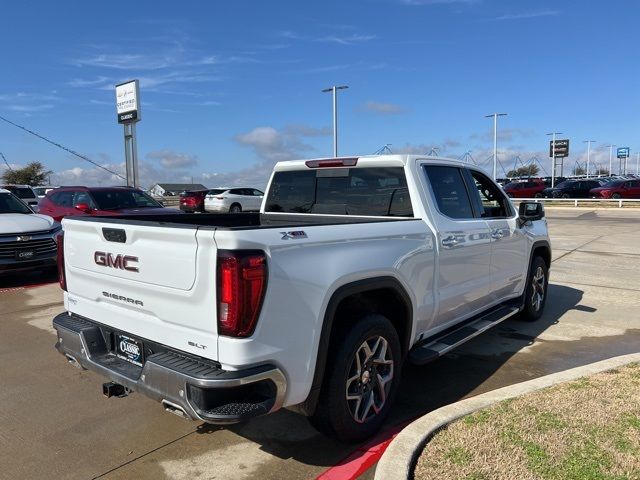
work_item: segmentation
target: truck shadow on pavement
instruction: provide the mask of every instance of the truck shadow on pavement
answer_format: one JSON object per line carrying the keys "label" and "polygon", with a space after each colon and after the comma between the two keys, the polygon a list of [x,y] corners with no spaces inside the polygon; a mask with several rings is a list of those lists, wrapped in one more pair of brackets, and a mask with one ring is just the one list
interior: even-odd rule
{"label": "truck shadow on pavement", "polygon": [[[559,323],[564,315],[572,309],[592,314],[597,309],[581,304],[584,291],[557,284],[550,284],[548,301],[543,317],[535,322],[525,322],[517,319],[509,320],[463,345],[441,359],[424,366],[405,365],[401,385],[392,412],[382,431],[390,429],[443,406],[480,393],[621,354],[637,351],[640,330],[613,337],[586,337],[575,340],[538,339],[540,335],[551,326]],[[305,464],[328,467],[338,463],[363,445],[346,445],[330,439],[316,432],[303,417],[284,409],[276,414],[256,419],[251,422],[227,427],[234,433],[260,445],[260,449],[281,459],[294,459]],[[215,432],[219,427],[202,425],[198,431],[203,434]]]}
{"label": "truck shadow on pavement", "polygon": [[12,273],[6,273],[0,276],[0,290],[10,288],[20,288],[37,286],[45,284],[54,283],[58,281],[58,274],[56,268],[48,268],[44,270],[35,270]]}

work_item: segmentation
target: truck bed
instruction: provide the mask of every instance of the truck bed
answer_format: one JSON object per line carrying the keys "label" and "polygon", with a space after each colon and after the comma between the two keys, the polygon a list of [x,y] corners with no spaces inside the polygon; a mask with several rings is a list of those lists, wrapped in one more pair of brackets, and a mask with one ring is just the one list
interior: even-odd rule
{"label": "truck bed", "polygon": [[104,223],[111,223],[148,226],[154,224],[165,227],[240,230],[267,228],[285,228],[290,227],[353,224],[419,220],[414,218],[408,219],[404,217],[374,217],[339,215],[295,214],[233,213],[216,214],[189,214],[137,215],[74,217],[73,220]]}

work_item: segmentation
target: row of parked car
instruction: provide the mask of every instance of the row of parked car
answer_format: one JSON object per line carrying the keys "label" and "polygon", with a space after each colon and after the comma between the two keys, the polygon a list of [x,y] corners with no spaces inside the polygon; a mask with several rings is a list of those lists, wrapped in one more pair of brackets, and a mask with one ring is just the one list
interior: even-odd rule
{"label": "row of parked car", "polygon": [[223,187],[209,190],[189,191],[180,194],[180,210],[191,213],[197,212],[236,213],[244,211],[258,211],[262,203],[264,193],[258,189],[250,188],[240,188],[236,187],[230,188]]}
{"label": "row of parked car", "polygon": [[503,187],[505,192],[512,198],[593,198],[616,199],[640,199],[640,179],[632,178],[608,178],[582,179],[567,179],[559,178],[557,183],[553,188],[540,179],[535,179],[508,183]]}
{"label": "row of parked car", "polygon": [[228,212],[259,211],[264,192],[251,188],[224,188],[182,193],[180,200],[180,209],[167,208],[141,189],[126,187],[93,187],[79,186],[55,187],[31,187],[27,185],[8,185],[0,188],[0,274],[55,266],[58,240],[62,231],[60,223],[64,217],[92,215],[100,216],[170,214],[182,214],[186,212]]}

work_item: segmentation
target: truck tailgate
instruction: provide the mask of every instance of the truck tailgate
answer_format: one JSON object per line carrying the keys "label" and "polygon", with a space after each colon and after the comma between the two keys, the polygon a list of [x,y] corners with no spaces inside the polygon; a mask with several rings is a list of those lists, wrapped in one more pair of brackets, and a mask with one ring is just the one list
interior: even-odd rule
{"label": "truck tailgate", "polygon": [[66,307],[71,312],[130,334],[217,361],[217,329],[215,287],[216,249],[213,230],[193,227],[179,228],[172,226],[145,225],[126,223],[68,220],[63,221],[65,235],[65,264],[67,284]]}

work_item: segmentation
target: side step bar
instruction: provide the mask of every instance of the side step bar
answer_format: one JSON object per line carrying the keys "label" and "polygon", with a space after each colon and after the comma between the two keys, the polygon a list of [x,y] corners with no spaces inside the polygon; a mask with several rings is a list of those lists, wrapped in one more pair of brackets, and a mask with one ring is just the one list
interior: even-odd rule
{"label": "side step bar", "polygon": [[476,319],[453,331],[445,331],[439,338],[438,336],[427,339],[425,343],[412,349],[409,353],[408,357],[411,362],[417,365],[423,365],[437,359],[462,344],[518,313],[519,308],[512,306],[505,306],[492,311]]}

